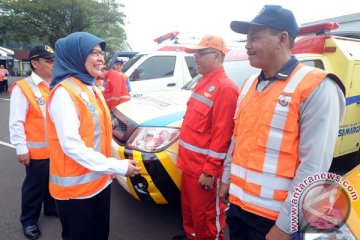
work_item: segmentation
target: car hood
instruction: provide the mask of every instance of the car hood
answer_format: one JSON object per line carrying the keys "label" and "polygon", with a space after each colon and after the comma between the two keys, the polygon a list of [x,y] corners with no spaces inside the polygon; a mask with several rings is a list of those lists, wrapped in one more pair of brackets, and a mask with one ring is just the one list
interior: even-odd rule
{"label": "car hood", "polygon": [[141,126],[180,127],[186,110],[186,104],[192,92],[192,91],[180,89],[176,89],[178,90],[158,92],[148,93],[141,97],[137,98],[133,98],[130,100],[117,106],[117,109],[128,118],[136,123]]}

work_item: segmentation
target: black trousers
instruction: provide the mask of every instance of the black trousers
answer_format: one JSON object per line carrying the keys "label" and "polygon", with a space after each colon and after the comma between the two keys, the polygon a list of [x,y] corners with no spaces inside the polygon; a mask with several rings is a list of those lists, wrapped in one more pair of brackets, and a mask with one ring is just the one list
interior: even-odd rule
{"label": "black trousers", "polygon": [[246,211],[242,209],[238,206],[230,203],[230,207],[228,211],[226,219],[229,227],[229,234],[231,240],[264,240],[266,235],[275,223],[275,221],[262,217]]}
{"label": "black trousers", "polygon": [[42,160],[30,160],[30,164],[26,168],[26,176],[23,183],[22,188],[22,201],[20,221],[24,226],[32,225],[37,224],[41,211],[43,205],[45,214],[51,214],[56,213],[56,208],[54,199],[50,196],[48,183],[49,181],[49,159],[44,159]]}
{"label": "black trousers", "polygon": [[4,90],[4,82],[2,81],[0,81],[0,92],[1,94]]}
{"label": "black trousers", "polygon": [[109,233],[110,205],[110,199],[111,189],[109,185],[101,192],[91,198],[85,199],[55,200],[62,227],[62,238],[65,240],[107,240]]}
{"label": "black trousers", "polygon": [[8,81],[9,80],[5,79],[3,81],[3,88],[6,93],[8,90]]}

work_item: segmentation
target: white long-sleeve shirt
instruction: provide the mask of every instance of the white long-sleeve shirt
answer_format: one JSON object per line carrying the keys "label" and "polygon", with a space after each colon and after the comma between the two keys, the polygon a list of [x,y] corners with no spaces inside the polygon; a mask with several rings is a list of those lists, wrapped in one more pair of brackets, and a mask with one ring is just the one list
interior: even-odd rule
{"label": "white long-sleeve shirt", "polygon": [[[340,122],[345,110],[345,98],[339,86],[332,79],[325,78],[319,85],[300,106],[300,124],[299,156],[300,164],[297,169],[296,174],[289,189],[288,196],[283,205],[275,224],[281,229],[289,234],[291,233],[290,228],[290,218],[291,196],[293,196],[294,188],[298,186],[306,178],[316,173],[324,172],[328,171],[332,162],[334,149],[337,137]],[[234,145],[233,141],[229,150],[229,154],[224,163],[224,170],[222,180],[223,183],[230,184],[231,161],[232,159],[230,153],[233,149]],[[257,86],[259,91],[268,84],[263,82]]]}
{"label": "white long-sleeve shirt", "polygon": [[[19,87],[15,85],[12,90],[10,101],[9,127],[10,137],[10,142],[17,147],[16,148],[17,155],[25,154],[29,152],[28,148],[26,144],[26,137],[24,125],[28,111],[29,107],[29,103],[27,99]],[[31,73],[31,78],[35,85],[37,86],[43,82],[47,83],[39,76],[34,72]]]}

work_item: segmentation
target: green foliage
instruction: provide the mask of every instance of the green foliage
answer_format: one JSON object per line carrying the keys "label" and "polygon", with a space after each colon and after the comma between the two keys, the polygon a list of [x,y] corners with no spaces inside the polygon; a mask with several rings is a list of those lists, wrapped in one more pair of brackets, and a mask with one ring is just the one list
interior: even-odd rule
{"label": "green foliage", "polygon": [[22,46],[27,46],[36,43],[45,43],[54,47],[56,40],[69,34],[75,32],[84,31],[89,32],[102,38],[107,42],[108,46],[107,51],[122,50],[130,50],[129,46],[126,42],[126,34],[124,28],[124,13],[120,11],[124,6],[115,0],[24,0],[0,0],[0,45],[10,42],[16,42]]}

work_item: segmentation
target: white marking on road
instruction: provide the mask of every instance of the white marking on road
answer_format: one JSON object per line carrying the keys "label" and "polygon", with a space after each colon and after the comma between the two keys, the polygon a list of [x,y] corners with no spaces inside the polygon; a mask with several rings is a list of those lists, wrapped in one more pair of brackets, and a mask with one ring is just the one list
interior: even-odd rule
{"label": "white marking on road", "polygon": [[10,101],[10,99],[4,98],[0,98],[0,100]]}
{"label": "white marking on road", "polygon": [[12,145],[12,144],[1,141],[0,140],[0,145],[2,145],[16,149],[16,146]]}

